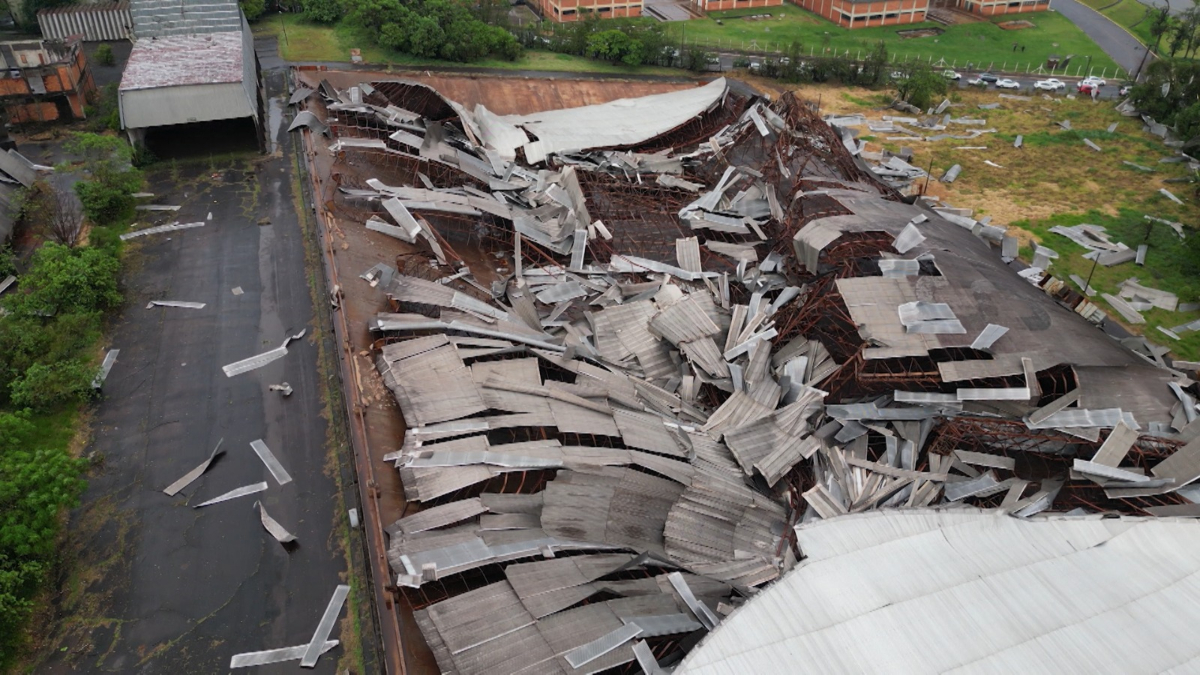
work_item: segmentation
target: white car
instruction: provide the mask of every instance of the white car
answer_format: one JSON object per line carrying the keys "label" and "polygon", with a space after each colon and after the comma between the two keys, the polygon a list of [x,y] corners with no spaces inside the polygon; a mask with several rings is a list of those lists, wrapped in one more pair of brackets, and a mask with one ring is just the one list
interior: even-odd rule
{"label": "white car", "polygon": [[1089,76],[1081,82],[1087,84],[1092,84],[1101,87],[1106,85],[1106,80],[1102,78],[1094,76]]}
{"label": "white car", "polygon": [[961,79],[961,74],[960,74],[953,70],[946,70],[941,74],[947,79],[956,81]]}
{"label": "white car", "polygon": [[1019,89],[1021,84],[1011,79],[1005,79],[1001,79],[997,81],[995,87],[1003,89]]}
{"label": "white car", "polygon": [[1066,84],[1058,79],[1050,78],[1051,79],[1042,80],[1035,82],[1034,87],[1037,89],[1050,91],[1065,90]]}
{"label": "white car", "polygon": [[987,82],[978,77],[967,80],[967,84],[973,86],[987,86]]}

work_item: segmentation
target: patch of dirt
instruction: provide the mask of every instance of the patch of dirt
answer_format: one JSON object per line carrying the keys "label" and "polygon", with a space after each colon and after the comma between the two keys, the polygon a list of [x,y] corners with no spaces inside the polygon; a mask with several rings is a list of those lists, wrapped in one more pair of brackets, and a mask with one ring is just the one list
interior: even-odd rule
{"label": "patch of dirt", "polygon": [[915,38],[934,37],[942,34],[944,30],[940,28],[926,28],[924,29],[901,30],[896,33],[902,38]]}
{"label": "patch of dirt", "polygon": [[1026,20],[1014,20],[997,24],[1001,29],[1008,30],[1018,30],[1037,27],[1034,24]]}

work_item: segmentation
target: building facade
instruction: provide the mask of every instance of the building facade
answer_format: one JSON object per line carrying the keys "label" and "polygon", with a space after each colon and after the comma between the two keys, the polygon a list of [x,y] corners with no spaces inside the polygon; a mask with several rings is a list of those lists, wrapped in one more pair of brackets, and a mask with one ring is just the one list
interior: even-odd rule
{"label": "building facade", "polygon": [[85,106],[98,94],[80,41],[77,37],[66,41],[49,40],[0,43],[0,102],[11,123],[81,119],[85,118]]}
{"label": "building facade", "polygon": [[929,6],[928,0],[792,0],[798,5],[823,17],[840,26],[850,29],[902,24],[920,23],[926,20],[926,12]]}
{"label": "building facade", "polygon": [[601,19],[614,18],[637,17],[642,16],[643,0],[541,0],[541,8],[544,18],[558,22],[570,22],[579,20],[591,12],[596,13]]}
{"label": "building facade", "polygon": [[965,11],[983,16],[988,16],[1041,11],[1047,11],[1050,7],[1050,0],[958,0],[957,7]]}
{"label": "building facade", "polygon": [[235,0],[184,0],[183,4],[161,0],[133,0],[131,11],[134,24],[134,44],[119,87],[119,100],[122,125],[134,143],[143,142],[147,129],[243,118],[252,119],[263,144],[261,79],[251,32]]}
{"label": "building facade", "polygon": [[738,9],[763,8],[782,5],[784,0],[694,0],[695,6],[704,11],[722,11]]}

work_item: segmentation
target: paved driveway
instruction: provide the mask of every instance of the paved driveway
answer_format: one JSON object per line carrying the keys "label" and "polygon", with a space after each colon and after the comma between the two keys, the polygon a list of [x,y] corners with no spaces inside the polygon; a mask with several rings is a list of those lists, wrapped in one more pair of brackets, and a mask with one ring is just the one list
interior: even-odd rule
{"label": "paved driveway", "polygon": [[[333,474],[338,464],[328,453],[312,308],[304,261],[304,239],[292,197],[291,139],[277,125],[279,100],[271,116],[280,152],[266,158],[250,149],[237,157],[159,163],[151,172],[150,187],[159,203],[183,205],[169,220],[206,222],[203,227],[135,239],[127,260],[127,303],[111,332],[112,346],[121,350],[97,409],[90,452],[104,459],[69,527],[76,553],[73,579],[64,580],[60,624],[48,647],[53,652],[37,673],[227,673],[231,654],[306,644],[347,568],[335,524],[344,517]],[[227,379],[221,366],[279,347],[285,337],[308,328],[308,337],[291,343],[287,356],[259,370]],[[160,491],[203,460],[222,437],[226,454],[202,477],[173,499]],[[264,530],[253,507],[256,500],[300,540],[297,547],[287,551]],[[255,439],[263,439],[294,480],[281,487],[250,448]],[[198,509],[191,506],[236,488],[263,481],[270,486],[264,493]],[[204,309],[145,308],[149,299],[204,302]],[[340,649],[321,659],[315,673],[334,673]],[[283,72],[266,73],[275,96],[283,95]],[[296,392],[286,399],[267,385],[287,381]],[[297,662],[261,668],[255,672],[296,672]],[[336,626],[332,638],[346,638]]]}
{"label": "paved driveway", "polygon": [[1074,0],[1052,0],[1052,7],[1075,24],[1097,43],[1118,65],[1130,72],[1136,72],[1147,50],[1140,42],[1125,30],[1094,10]]}

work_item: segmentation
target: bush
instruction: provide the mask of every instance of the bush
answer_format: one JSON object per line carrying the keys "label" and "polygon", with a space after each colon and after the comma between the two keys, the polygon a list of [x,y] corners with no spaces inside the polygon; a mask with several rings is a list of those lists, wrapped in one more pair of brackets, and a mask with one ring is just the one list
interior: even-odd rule
{"label": "bush", "polygon": [[109,43],[102,43],[97,48],[95,54],[95,59],[100,65],[107,66],[113,66],[115,63],[115,56],[111,46]]}
{"label": "bush", "polygon": [[46,317],[64,313],[89,314],[100,312],[117,306],[122,299],[118,289],[119,260],[112,252],[91,247],[71,248],[51,242],[45,244],[34,253],[29,271],[20,278],[18,291],[4,295],[5,306],[17,317]]}
{"label": "bush", "polygon": [[302,14],[308,20],[320,23],[335,23],[341,19],[344,11],[339,0],[301,0]]}
{"label": "bush", "polygon": [[239,4],[248,21],[252,21],[258,18],[266,11],[266,0],[239,0]]}
{"label": "bush", "polygon": [[86,401],[93,391],[91,385],[98,372],[98,368],[80,358],[48,364],[35,364],[29,367],[23,375],[14,379],[10,384],[10,396],[12,403],[18,406],[44,411],[65,403]]}
{"label": "bush", "polygon": [[4,668],[6,659],[13,654],[32,605],[31,600],[44,580],[54,548],[59,526],[59,512],[76,504],[85,484],[81,477],[85,462],[71,457],[66,450],[38,447],[34,439],[35,428],[28,410],[12,413],[0,413],[0,668]]}
{"label": "bush", "polygon": [[453,61],[468,62],[491,56],[512,60],[519,58],[522,52],[520,45],[512,34],[502,28],[490,25],[473,17],[468,6],[452,0],[424,0],[403,4],[397,0],[364,0],[356,5],[350,17],[351,22],[361,28],[376,42],[401,52],[424,58],[436,58]]}

